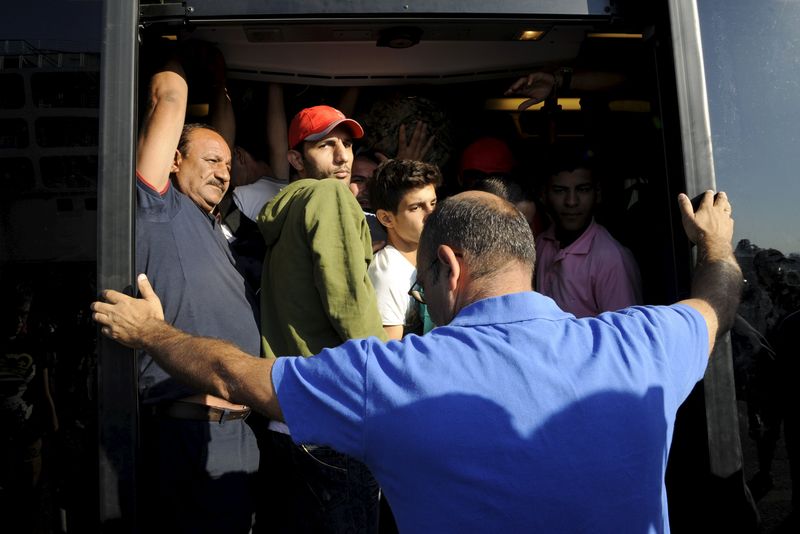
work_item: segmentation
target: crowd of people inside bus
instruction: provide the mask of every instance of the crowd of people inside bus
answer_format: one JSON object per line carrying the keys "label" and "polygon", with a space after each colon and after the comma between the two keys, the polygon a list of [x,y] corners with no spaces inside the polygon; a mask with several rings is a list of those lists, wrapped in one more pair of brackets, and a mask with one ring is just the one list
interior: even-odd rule
{"label": "crowd of people inside bus", "polygon": [[[142,296],[158,295],[166,323],[187,334],[228,341],[257,362],[325,353],[352,340],[408,340],[458,320],[460,310],[479,299],[533,289],[553,299],[549,304],[514,303],[535,316],[588,317],[642,303],[640,274],[632,254],[593,218],[603,194],[593,152],[586,147],[551,146],[551,162],[538,185],[521,173],[511,140],[481,130],[459,153],[456,177],[445,177],[431,155],[438,130],[423,117],[408,125],[399,120],[394,131],[396,154],[387,154],[359,144],[365,134],[363,125],[324,102],[301,109],[287,122],[281,86],[272,83],[267,90],[266,146],[258,147],[237,132],[236,117],[226,86],[223,57],[211,47],[202,44],[191,53],[211,67],[207,82],[211,105],[204,124],[186,122],[189,81],[198,79],[178,53],[153,72],[137,150],[136,272],[147,274]],[[389,508],[400,507],[403,528],[448,518],[416,509],[430,488],[404,486],[402,498],[391,476],[378,483],[389,467],[383,462],[409,444],[384,442],[380,451],[365,452],[355,420],[370,414],[340,414],[324,421],[308,413],[323,428],[340,426],[345,440],[322,438],[287,415],[285,400],[277,411],[252,401],[244,381],[232,393],[188,386],[171,375],[196,372],[210,376],[198,351],[176,372],[159,343],[148,341],[140,355],[140,396],[142,420],[143,523],[148,529],[176,531],[371,532],[394,529]],[[717,327],[727,327],[715,292],[692,312],[664,310],[663,322],[678,330],[689,327],[693,334],[676,336],[691,345],[667,348],[697,357],[666,409],[664,432],[669,435],[677,406],[701,375]],[[683,203],[688,233],[729,269],[724,243],[705,240],[698,231],[720,232],[718,221],[708,231],[706,217],[730,217],[726,196],[707,197],[702,219]],[[508,92],[526,98],[525,106],[547,97],[555,87],[570,83],[563,75],[536,75],[515,81]],[[656,469],[642,520],[664,522],[663,471]],[[374,378],[390,390],[377,393],[391,399],[407,371],[394,360],[381,361],[387,374]],[[439,296],[431,294],[431,272],[450,272],[450,294],[465,290],[445,310]],[[425,245],[424,229],[433,216],[441,242]],[[555,518],[525,514],[509,520],[552,525]],[[330,369],[329,381],[359,380],[348,369]],[[415,388],[436,387],[429,380],[449,371],[434,368]],[[412,418],[404,430],[425,443],[430,438],[416,434]],[[502,508],[499,494],[485,497],[490,506]],[[419,413],[421,430],[437,419]],[[600,400],[595,405],[606,411],[618,400]],[[470,373],[468,367],[451,376],[456,383]],[[352,94],[346,94],[341,107],[353,108]],[[509,312],[482,310],[495,320]],[[484,512],[475,509],[463,513],[464,520]],[[476,338],[484,356],[492,348]],[[484,421],[491,409],[476,407]],[[580,333],[568,341],[578,350]],[[508,430],[497,427],[498,439]]]}
{"label": "crowd of people inside bus", "polygon": [[[257,141],[243,132],[227,87],[224,57],[210,45],[195,43],[181,53],[163,48],[151,74],[136,154],[136,267],[144,300],[130,302],[115,293],[93,310],[105,333],[138,349],[141,434],[140,521],[145,532],[392,532],[397,528],[391,511],[399,511],[399,526],[409,531],[449,529],[486,530],[486,519],[548,530],[570,523],[576,530],[624,530],[638,520],[642,529],[668,530],[664,469],[676,410],[702,374],[717,333],[728,329],[739,282],[725,244],[731,209],[724,193],[706,197],[696,213],[684,196],[680,203],[688,236],[707,253],[698,266],[693,298],[676,307],[633,309],[591,322],[569,322],[645,303],[637,260],[595,217],[604,195],[597,153],[586,145],[554,144],[532,176],[512,135],[476,123],[471,140],[439,151],[453,151],[449,169],[436,164],[437,125],[420,117],[398,121],[386,149],[365,144],[365,127],[354,119],[358,91],[345,91],[340,104],[314,103],[287,117],[283,86],[268,83],[262,96],[267,109]],[[506,94],[525,97],[524,108],[577,80],[562,72],[532,74],[513,83]],[[210,108],[200,123],[187,121],[189,93],[197,88],[209,93]],[[550,361],[526,368],[517,361],[520,345],[546,360],[565,351],[578,356],[571,363]],[[427,363],[472,350],[477,357],[456,370]],[[536,336],[512,326],[542,319],[565,325]],[[531,401],[540,412],[533,421],[519,403],[534,383],[546,391]],[[530,302],[508,295],[533,290],[553,300]],[[543,504],[523,510],[518,501],[532,490]],[[184,333],[231,343],[216,347],[178,336]],[[613,344],[638,355],[620,367]],[[629,436],[632,444],[596,440],[610,433]],[[230,351],[242,374],[221,371]],[[591,500],[616,492],[621,497],[593,507]],[[589,478],[598,485],[577,490],[570,482]],[[453,326],[476,329],[481,334],[450,334]],[[486,355],[510,353],[494,367]],[[539,476],[545,481],[533,489],[522,481]],[[524,447],[528,467],[513,463]],[[631,421],[651,425],[647,431],[630,429]],[[445,449],[453,438],[469,450]],[[485,380],[491,394],[470,385]],[[664,360],[681,361],[680,374]],[[158,318],[178,330],[162,330]],[[302,363],[284,356],[311,357]],[[497,404],[478,402],[483,394]],[[547,456],[559,448],[564,457]],[[615,388],[617,396],[598,393]]]}

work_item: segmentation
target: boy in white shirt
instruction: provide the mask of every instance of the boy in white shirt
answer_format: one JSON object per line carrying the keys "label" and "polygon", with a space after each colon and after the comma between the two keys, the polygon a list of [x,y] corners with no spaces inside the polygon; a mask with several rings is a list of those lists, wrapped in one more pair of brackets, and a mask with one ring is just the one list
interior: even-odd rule
{"label": "boy in white shirt", "polygon": [[423,333],[423,319],[418,305],[408,293],[416,278],[416,260],[418,244],[424,223],[428,216],[435,208],[437,200],[436,191],[442,180],[441,172],[436,165],[410,160],[388,160],[379,166],[368,183],[369,196],[378,220],[387,229],[387,245],[376,253],[368,272],[375,289],[383,326],[390,339],[399,339],[406,333]]}

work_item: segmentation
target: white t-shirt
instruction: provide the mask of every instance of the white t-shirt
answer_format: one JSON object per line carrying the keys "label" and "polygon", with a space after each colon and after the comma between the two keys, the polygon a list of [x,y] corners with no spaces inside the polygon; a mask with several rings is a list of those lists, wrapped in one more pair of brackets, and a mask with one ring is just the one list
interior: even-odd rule
{"label": "white t-shirt", "polygon": [[378,307],[383,326],[409,325],[413,323],[416,306],[413,306],[413,299],[408,295],[408,291],[414,283],[416,278],[416,269],[394,246],[388,245],[376,253],[368,269],[368,273],[376,292]]}

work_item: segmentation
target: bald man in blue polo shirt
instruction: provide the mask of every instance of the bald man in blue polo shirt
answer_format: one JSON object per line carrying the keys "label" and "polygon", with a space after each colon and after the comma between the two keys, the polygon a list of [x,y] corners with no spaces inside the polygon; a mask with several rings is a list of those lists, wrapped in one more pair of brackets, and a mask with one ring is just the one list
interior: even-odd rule
{"label": "bald man in blue polo shirt", "polygon": [[664,476],[676,412],[703,373],[717,336],[732,325],[743,278],[732,252],[733,219],[726,194],[706,192],[696,212],[685,194],[679,197],[685,231],[699,249],[690,298],[670,306],[640,306],[581,319],[560,310],[552,300],[530,290],[535,246],[526,220],[512,205],[487,193],[467,192],[445,200],[428,219],[420,241],[418,277],[433,320],[441,326],[422,337],[411,335],[400,341],[353,340],[310,358],[253,359],[227,342],[190,336],[161,321],[160,301],[145,278],[140,278],[141,300],[108,290],[92,308],[104,334],[128,346],[144,346],[174,376],[222,397],[247,403],[266,414],[286,421],[296,442],[325,444],[366,462],[390,500],[401,532],[669,532]]}

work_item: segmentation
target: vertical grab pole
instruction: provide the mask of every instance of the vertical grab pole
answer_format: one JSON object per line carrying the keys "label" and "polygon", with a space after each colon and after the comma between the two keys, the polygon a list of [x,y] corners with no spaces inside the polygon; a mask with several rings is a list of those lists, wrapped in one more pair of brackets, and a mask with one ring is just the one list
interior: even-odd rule
{"label": "vertical grab pole", "polygon": [[[713,159],[711,135],[698,11],[695,1],[669,0],[669,8],[682,136],[687,192],[691,198],[707,189],[716,189]],[[704,378],[704,387],[710,472],[721,478],[727,478],[742,468],[742,451],[740,442],[730,339],[727,333],[716,345]]]}

